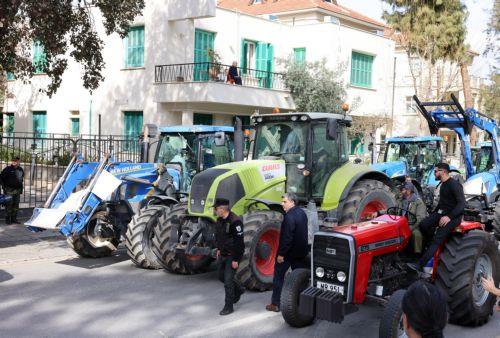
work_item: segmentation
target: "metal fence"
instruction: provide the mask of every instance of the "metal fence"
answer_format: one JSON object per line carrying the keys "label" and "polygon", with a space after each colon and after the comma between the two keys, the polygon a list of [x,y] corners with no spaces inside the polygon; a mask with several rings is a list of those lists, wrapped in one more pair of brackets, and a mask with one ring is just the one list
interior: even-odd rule
{"label": "metal fence", "polygon": [[21,208],[39,207],[43,205],[65,170],[75,152],[82,155],[85,161],[99,161],[105,153],[110,153],[116,161],[127,161],[136,162],[140,161],[140,139],[113,135],[108,136],[84,135],[75,138],[65,134],[42,134],[17,133],[6,136],[0,136],[0,166],[1,170],[11,163],[12,158],[18,156],[25,173],[24,182],[24,191],[21,197]]}
{"label": "metal fence", "polygon": [[[224,83],[228,82],[228,75],[230,66],[211,62],[204,62],[200,63],[173,64],[169,65],[157,65],[155,68],[155,83],[161,83],[198,82],[217,82]],[[236,67],[237,73],[240,78],[235,83],[243,86],[264,88],[282,90],[286,90],[284,74],[253,69]]]}

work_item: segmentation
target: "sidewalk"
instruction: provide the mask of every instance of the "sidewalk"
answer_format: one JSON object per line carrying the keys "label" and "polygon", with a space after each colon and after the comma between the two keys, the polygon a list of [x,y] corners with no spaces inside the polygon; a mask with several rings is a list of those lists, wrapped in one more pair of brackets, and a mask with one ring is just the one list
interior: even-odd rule
{"label": "sidewalk", "polygon": [[[5,213],[0,211],[0,265],[11,264],[27,261],[51,259],[71,256],[72,258],[76,255],[69,247],[64,236],[57,232],[48,230],[42,232],[34,233],[28,230],[24,224],[19,224],[5,225]],[[31,217],[32,209],[23,209],[19,211],[18,220],[23,223]]]}

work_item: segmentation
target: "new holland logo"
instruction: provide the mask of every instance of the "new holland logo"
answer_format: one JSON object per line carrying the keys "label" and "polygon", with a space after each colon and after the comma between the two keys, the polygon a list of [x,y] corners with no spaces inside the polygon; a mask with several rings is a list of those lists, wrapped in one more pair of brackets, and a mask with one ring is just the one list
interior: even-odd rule
{"label": "new holland logo", "polygon": [[326,253],[330,255],[336,255],[336,249],[332,248],[326,248]]}

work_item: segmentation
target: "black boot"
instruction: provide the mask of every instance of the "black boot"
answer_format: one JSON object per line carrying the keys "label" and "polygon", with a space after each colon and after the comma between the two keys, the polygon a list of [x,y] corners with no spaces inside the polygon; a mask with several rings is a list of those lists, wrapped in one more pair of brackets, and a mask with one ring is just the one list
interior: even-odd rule
{"label": "black boot", "polygon": [[222,316],[231,314],[234,311],[232,306],[225,305],[223,309],[220,311],[220,315]]}
{"label": "black boot", "polygon": [[246,290],[242,287],[240,287],[235,290],[235,294],[233,303],[236,304],[240,300],[241,296],[245,291]]}
{"label": "black boot", "polygon": [[17,216],[12,216],[11,220],[12,224],[22,224],[17,220]]}

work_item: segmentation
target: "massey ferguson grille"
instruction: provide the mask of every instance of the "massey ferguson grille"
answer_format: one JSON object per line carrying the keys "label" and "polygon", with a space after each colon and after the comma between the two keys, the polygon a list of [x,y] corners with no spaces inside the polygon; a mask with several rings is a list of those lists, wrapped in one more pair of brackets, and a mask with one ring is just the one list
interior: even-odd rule
{"label": "massey ferguson grille", "polygon": [[[345,287],[344,288],[344,297],[347,301],[349,297],[349,282],[354,269],[351,265],[355,254],[354,249],[354,241],[352,238],[333,233],[324,234],[318,233],[314,236],[313,253],[313,272],[314,286],[316,286],[318,281]],[[316,270],[319,266],[324,269],[324,276],[320,277],[316,276]],[[341,281],[338,276],[339,271],[345,273],[345,280]]]}
{"label": "massey ferguson grille", "polygon": [[196,175],[193,180],[192,183],[189,197],[190,201],[190,211],[196,213],[203,213],[205,206],[208,193],[215,179],[229,170],[225,169],[209,169]]}

